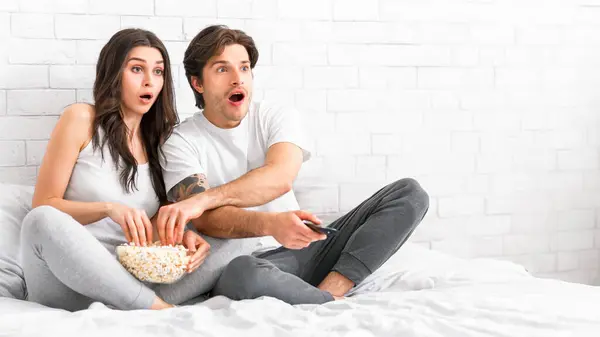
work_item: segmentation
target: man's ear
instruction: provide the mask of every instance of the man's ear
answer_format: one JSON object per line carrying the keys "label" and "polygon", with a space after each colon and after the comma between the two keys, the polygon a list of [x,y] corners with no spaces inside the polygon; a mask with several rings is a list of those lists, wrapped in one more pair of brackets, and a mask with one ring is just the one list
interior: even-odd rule
{"label": "man's ear", "polygon": [[193,87],[198,93],[203,94],[204,90],[202,85],[198,77],[196,76],[192,76],[191,79],[192,85]]}

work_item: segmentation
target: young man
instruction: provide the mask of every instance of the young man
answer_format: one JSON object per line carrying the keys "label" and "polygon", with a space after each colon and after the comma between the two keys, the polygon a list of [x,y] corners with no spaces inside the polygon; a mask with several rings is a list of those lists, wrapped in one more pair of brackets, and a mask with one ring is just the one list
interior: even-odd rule
{"label": "young man", "polygon": [[176,203],[160,208],[158,220],[159,236],[164,243],[180,242],[186,222],[190,220],[199,232],[218,238],[251,238],[256,244],[253,254],[236,257],[225,268],[213,290],[213,295],[224,295],[235,300],[269,296],[275,297],[291,304],[322,303],[343,297],[345,293],[382,265],[408,238],[427,212],[429,197],[414,179],[404,179],[386,186],[353,210],[328,226],[338,230],[337,235],[328,237],[307,227],[302,220],[320,224],[320,220],[312,214],[300,210],[292,189],[292,184],[303,162],[311,157],[297,111],[291,108],[275,106],[265,102],[252,102],[253,84],[252,71],[259,57],[252,38],[240,31],[221,26],[212,26],[204,29],[192,40],[185,54],[184,64],[187,78],[194,92],[198,108],[203,109],[178,127],[163,148],[166,158],[163,167],[165,184],[171,198]]}

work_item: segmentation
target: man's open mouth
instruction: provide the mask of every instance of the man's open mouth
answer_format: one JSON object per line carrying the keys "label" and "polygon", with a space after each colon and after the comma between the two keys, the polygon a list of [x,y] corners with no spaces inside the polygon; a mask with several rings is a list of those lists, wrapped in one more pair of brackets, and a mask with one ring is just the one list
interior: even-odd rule
{"label": "man's open mouth", "polygon": [[235,103],[239,102],[243,100],[245,96],[244,93],[240,92],[236,92],[229,96],[229,100],[234,103]]}

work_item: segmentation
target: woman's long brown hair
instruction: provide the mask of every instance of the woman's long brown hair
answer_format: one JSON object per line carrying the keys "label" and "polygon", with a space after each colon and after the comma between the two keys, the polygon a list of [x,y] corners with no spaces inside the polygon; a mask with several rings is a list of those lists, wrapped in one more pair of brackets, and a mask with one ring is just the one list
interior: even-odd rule
{"label": "woman's long brown hair", "polygon": [[[148,112],[142,118],[140,128],[143,143],[146,153],[151,174],[153,187],[161,204],[167,201],[159,156],[164,156],[161,147],[179,122],[174,99],[174,88],[169,56],[164,45],[156,35],[151,32],[140,29],[125,29],[116,33],[101,50],[96,68],[96,76],[93,92],[96,113],[93,125],[92,141],[94,149],[103,148],[107,146],[117,170],[120,170],[120,182],[124,190],[129,193],[136,189],[137,163],[128,145],[128,128],[124,122],[121,109],[122,105],[121,93],[122,83],[122,77],[127,55],[134,47],[143,46],[155,48],[162,54],[164,62],[164,82],[162,90]],[[98,131],[100,127],[105,131],[104,136],[101,140]]]}

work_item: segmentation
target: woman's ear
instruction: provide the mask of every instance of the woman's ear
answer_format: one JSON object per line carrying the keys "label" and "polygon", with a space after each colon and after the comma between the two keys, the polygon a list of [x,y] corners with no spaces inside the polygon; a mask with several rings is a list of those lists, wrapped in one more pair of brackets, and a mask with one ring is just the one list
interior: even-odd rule
{"label": "woman's ear", "polygon": [[193,87],[198,93],[203,94],[204,89],[197,76],[192,76],[191,79],[192,85]]}

